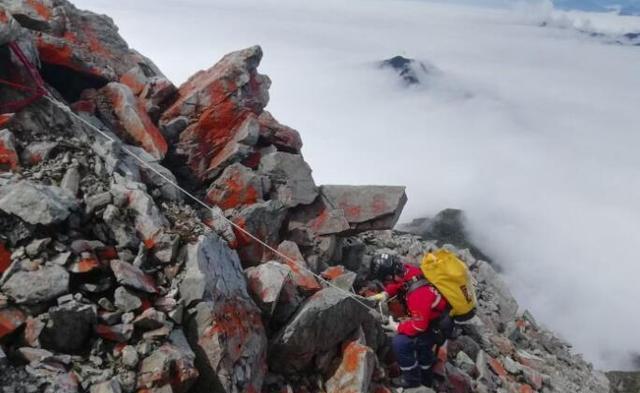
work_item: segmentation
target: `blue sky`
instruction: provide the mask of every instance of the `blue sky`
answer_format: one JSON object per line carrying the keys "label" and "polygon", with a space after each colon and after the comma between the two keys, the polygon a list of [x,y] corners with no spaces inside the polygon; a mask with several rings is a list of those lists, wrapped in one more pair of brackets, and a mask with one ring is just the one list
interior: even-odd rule
{"label": "blue sky", "polygon": [[577,9],[589,11],[605,11],[608,9],[620,7],[624,11],[636,13],[640,13],[640,0],[554,0],[553,2],[556,7],[566,9]]}

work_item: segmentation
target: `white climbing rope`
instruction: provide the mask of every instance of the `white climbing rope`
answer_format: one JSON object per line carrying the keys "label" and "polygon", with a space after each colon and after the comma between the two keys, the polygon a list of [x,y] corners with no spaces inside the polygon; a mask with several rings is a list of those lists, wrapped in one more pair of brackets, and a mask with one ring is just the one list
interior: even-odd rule
{"label": "white climbing rope", "polygon": [[[358,296],[351,292],[337,286],[309,269],[295,260],[274,248],[269,245],[242,227],[226,217],[203,201],[173,181],[130,150],[126,146],[122,145],[122,150],[139,162],[141,165],[150,170],[198,204],[215,214],[235,228],[275,254],[290,262],[308,272],[322,282],[342,292],[369,310],[377,311],[375,308],[368,305]],[[71,110],[69,106],[59,101],[49,93],[43,97],[60,109],[67,113],[104,137],[110,141],[116,143],[120,142],[112,137]]]}

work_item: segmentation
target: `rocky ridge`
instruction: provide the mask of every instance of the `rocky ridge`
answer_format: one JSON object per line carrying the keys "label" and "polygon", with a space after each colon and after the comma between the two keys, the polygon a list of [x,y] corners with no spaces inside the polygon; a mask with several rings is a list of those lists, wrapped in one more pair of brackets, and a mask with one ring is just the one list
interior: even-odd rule
{"label": "rocky ridge", "polygon": [[[3,392],[181,393],[192,392],[391,392],[388,379],[398,372],[377,310],[363,307],[363,299],[348,295],[349,290],[365,296],[379,289],[379,283],[366,281],[368,262],[382,248],[414,263],[440,240],[392,231],[407,200],[403,187],[316,185],[302,154],[301,135],[266,112],[270,79],[257,71],[263,53],[258,46],[230,53],[208,70],[201,71],[176,88],[149,59],[130,49],[109,17],[79,10],[65,0],[0,0],[0,79],[31,87],[35,83],[9,43],[13,41],[38,69],[53,96],[73,109],[75,116],[43,97],[14,113],[0,113],[0,386]],[[437,392],[608,392],[608,381],[519,307],[493,268],[475,249],[451,246],[471,268],[480,289],[481,314],[439,352]],[[22,100],[31,93],[0,83],[0,104]],[[214,207],[206,210],[177,191],[165,179],[178,183]],[[266,248],[237,228],[245,229],[270,245]],[[390,313],[400,313],[398,304],[389,304]]]}

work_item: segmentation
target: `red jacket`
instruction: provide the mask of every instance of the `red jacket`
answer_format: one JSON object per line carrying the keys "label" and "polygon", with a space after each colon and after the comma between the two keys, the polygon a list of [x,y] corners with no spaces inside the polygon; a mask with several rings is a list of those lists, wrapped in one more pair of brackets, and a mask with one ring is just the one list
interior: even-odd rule
{"label": "red jacket", "polygon": [[[410,315],[409,319],[401,322],[398,327],[398,333],[410,336],[414,336],[426,332],[431,321],[439,317],[445,311],[447,304],[445,298],[440,295],[435,288],[425,285],[412,291],[406,295],[406,302],[408,311]],[[391,298],[396,295],[404,288],[405,283],[411,281],[414,277],[423,278],[423,273],[419,268],[411,265],[405,264],[405,273],[400,281],[396,281],[385,286],[385,290]]]}

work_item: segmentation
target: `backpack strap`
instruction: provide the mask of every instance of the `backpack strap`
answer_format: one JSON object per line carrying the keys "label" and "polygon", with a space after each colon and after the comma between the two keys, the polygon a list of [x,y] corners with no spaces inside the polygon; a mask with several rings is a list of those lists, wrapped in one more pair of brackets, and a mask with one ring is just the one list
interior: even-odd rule
{"label": "backpack strap", "polygon": [[442,296],[435,286],[431,285],[425,278],[414,277],[407,282],[407,289],[406,291],[407,295],[417,289],[425,286],[429,286],[433,291],[436,295],[435,301],[431,304],[431,309],[435,309],[442,299]]}

